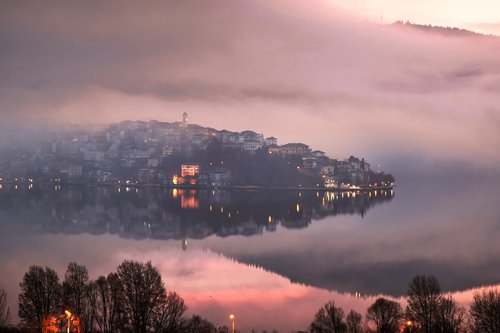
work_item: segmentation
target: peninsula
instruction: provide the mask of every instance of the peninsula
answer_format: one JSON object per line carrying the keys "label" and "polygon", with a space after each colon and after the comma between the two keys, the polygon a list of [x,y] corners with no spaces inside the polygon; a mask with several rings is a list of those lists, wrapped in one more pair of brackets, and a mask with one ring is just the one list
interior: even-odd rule
{"label": "peninsula", "polygon": [[127,186],[211,187],[306,188],[339,190],[389,188],[394,184],[394,176],[379,171],[373,172],[369,163],[362,158],[351,156],[343,160],[332,159],[324,152],[312,149],[304,143],[287,143],[280,146],[276,137],[268,137],[250,130],[235,132],[210,128],[188,123],[188,114],[184,113],[181,121],[172,123],[155,121],[126,121],[95,129],[62,127],[51,131],[26,135],[20,140],[0,146],[0,183],[23,183],[52,182],[56,184],[81,184]]}

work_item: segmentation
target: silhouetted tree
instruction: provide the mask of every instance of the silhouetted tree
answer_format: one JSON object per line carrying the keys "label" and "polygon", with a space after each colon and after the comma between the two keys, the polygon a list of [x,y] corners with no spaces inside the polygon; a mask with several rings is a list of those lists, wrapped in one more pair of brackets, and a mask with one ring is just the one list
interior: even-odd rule
{"label": "silhouetted tree", "polygon": [[433,276],[424,276],[418,275],[413,279],[409,285],[408,294],[408,305],[406,309],[406,316],[417,324],[424,333],[435,333],[437,330],[437,314],[438,308],[441,298],[441,290],[437,279]]}
{"label": "silhouetted tree", "polygon": [[10,311],[7,305],[7,295],[6,291],[2,288],[0,288],[0,328],[3,328],[8,326],[10,319]]}
{"label": "silhouetted tree", "polygon": [[123,293],[121,284],[117,273],[110,273],[107,277],[101,276],[95,281],[91,283],[88,291],[88,295],[93,313],[93,317],[100,332],[105,333],[110,333],[118,331],[122,322],[121,317],[123,316],[122,311],[122,303]]}
{"label": "silhouetted tree", "polygon": [[347,333],[361,333],[362,327],[361,329],[361,325],[362,315],[357,312],[353,310],[351,310],[348,314],[346,318]]}
{"label": "silhouetted tree", "polygon": [[92,312],[88,303],[87,290],[89,287],[88,269],[84,266],[73,262],[68,265],[62,285],[63,293],[63,306],[81,319],[81,324],[84,332],[88,332],[90,327],[92,326]]}
{"label": "silhouetted tree", "polygon": [[212,323],[205,319],[197,315],[193,315],[192,317],[187,320],[185,327],[185,332],[198,333],[212,333],[214,332],[216,328],[215,327]]}
{"label": "silhouetted tree", "polygon": [[484,289],[481,293],[475,293],[473,297],[473,302],[470,309],[470,313],[472,320],[473,333],[496,333],[500,332],[500,293],[497,289],[485,291]]}
{"label": "silhouetted tree", "polygon": [[32,331],[41,332],[44,319],[50,315],[56,315],[60,311],[61,287],[59,283],[59,279],[56,272],[49,267],[43,268],[39,266],[31,266],[20,284],[21,292],[19,295],[19,316],[22,326]]}
{"label": "silhouetted tree", "polygon": [[186,321],[185,315],[187,308],[183,299],[174,292],[168,292],[166,299],[160,306],[154,317],[154,325],[158,332],[181,332],[185,329]]}
{"label": "silhouetted tree", "polygon": [[314,320],[310,325],[310,329],[312,333],[344,333],[346,330],[346,325],[343,320],[344,316],[344,312],[342,308],[336,307],[334,301],[328,301],[316,314]]}
{"label": "silhouetted tree", "polygon": [[464,326],[466,317],[466,313],[464,308],[459,306],[454,299],[450,296],[447,297],[443,296],[439,299],[436,315],[436,333],[459,333],[464,331]]}
{"label": "silhouetted tree", "polygon": [[167,294],[159,272],[150,262],[145,264],[131,261],[124,261],[118,268],[118,275],[123,291],[123,299],[124,321],[131,331],[137,333],[160,332],[177,332],[181,319],[186,311],[186,307],[183,300],[176,293]]}
{"label": "silhouetted tree", "polygon": [[399,324],[403,316],[403,312],[401,307],[399,303],[383,298],[379,298],[368,308],[366,316],[367,320],[374,322],[377,328],[377,332],[382,333],[393,333],[399,331]]}

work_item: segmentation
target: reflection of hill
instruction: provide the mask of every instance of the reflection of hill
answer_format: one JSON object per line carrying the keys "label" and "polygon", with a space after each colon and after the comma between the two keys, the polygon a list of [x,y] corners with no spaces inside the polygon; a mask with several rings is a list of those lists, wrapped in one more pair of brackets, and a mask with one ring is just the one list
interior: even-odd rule
{"label": "reflection of hill", "polygon": [[46,232],[71,234],[88,233],[97,235],[107,233],[118,234],[122,237],[140,239],[147,238],[162,239],[203,238],[213,235],[224,237],[232,235],[250,236],[275,231],[278,225],[288,228],[305,228],[315,219],[342,214],[358,214],[363,216],[369,208],[376,204],[391,200],[393,196],[392,191],[381,191],[369,193],[341,193],[305,191],[301,192],[280,190],[270,191],[206,191],[167,189],[148,189],[72,186],[23,188],[5,187],[0,192],[0,212],[6,217],[6,221],[18,221],[37,226]]}
{"label": "reflection of hill", "polygon": [[251,256],[239,255],[233,259],[239,262],[258,267],[285,277],[292,282],[340,292],[354,293],[358,291],[362,295],[372,295],[383,294],[397,297],[404,296],[407,291],[407,284],[416,274],[433,275],[438,277],[445,291],[457,291],[464,290],[482,285],[490,285],[498,283],[500,276],[497,260],[493,259],[478,266],[468,267],[458,266],[453,263],[424,260],[399,261],[383,263],[379,262],[356,264],[347,263],[334,255],[330,257],[319,257],[311,253],[304,252],[299,254],[295,253],[291,256],[285,253],[269,253],[259,256]]}

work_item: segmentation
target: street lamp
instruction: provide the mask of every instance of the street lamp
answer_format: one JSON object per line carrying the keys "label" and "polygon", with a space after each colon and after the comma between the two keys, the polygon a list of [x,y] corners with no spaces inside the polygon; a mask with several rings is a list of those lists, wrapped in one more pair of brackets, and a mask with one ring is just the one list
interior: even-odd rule
{"label": "street lamp", "polygon": [[232,322],[232,333],[235,333],[235,316],[234,314],[230,314],[229,318]]}
{"label": "street lamp", "polygon": [[70,333],[71,322],[72,314],[70,311],[66,310],[65,309],[65,314],[67,318],[67,333]]}
{"label": "street lamp", "polygon": [[413,325],[413,322],[410,320],[408,320],[406,324],[407,324],[408,329],[409,333],[411,333],[411,329]]}

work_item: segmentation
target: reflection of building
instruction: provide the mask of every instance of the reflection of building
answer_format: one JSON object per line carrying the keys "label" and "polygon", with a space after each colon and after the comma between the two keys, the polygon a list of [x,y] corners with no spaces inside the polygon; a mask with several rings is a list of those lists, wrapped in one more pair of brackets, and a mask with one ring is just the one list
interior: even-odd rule
{"label": "reflection of building", "polygon": [[179,192],[181,200],[181,208],[186,209],[193,209],[198,208],[199,204],[196,195],[196,191],[194,190],[184,191],[186,190],[179,190]]}
{"label": "reflection of building", "polygon": [[[344,214],[358,214],[362,216],[374,205],[389,201],[393,198],[394,192],[390,190],[335,192],[302,192],[286,191],[200,190],[180,188],[173,188],[170,193],[159,189],[143,189],[139,190],[131,188],[61,186],[56,190],[52,187],[43,190],[45,195],[40,196],[38,191],[19,190],[13,185],[4,185],[0,193],[0,209],[8,219],[32,220],[32,216],[39,216],[35,222],[40,224],[40,229],[50,233],[76,234],[81,233],[102,234],[106,233],[117,234],[122,237],[138,239],[146,238],[163,239],[203,238],[212,235],[226,236],[233,235],[257,235],[265,231],[272,232],[279,226],[286,228],[305,228],[315,219]],[[25,212],[19,211],[19,205],[3,199],[11,194],[16,191],[16,196],[23,205],[28,202],[30,209]]]}

